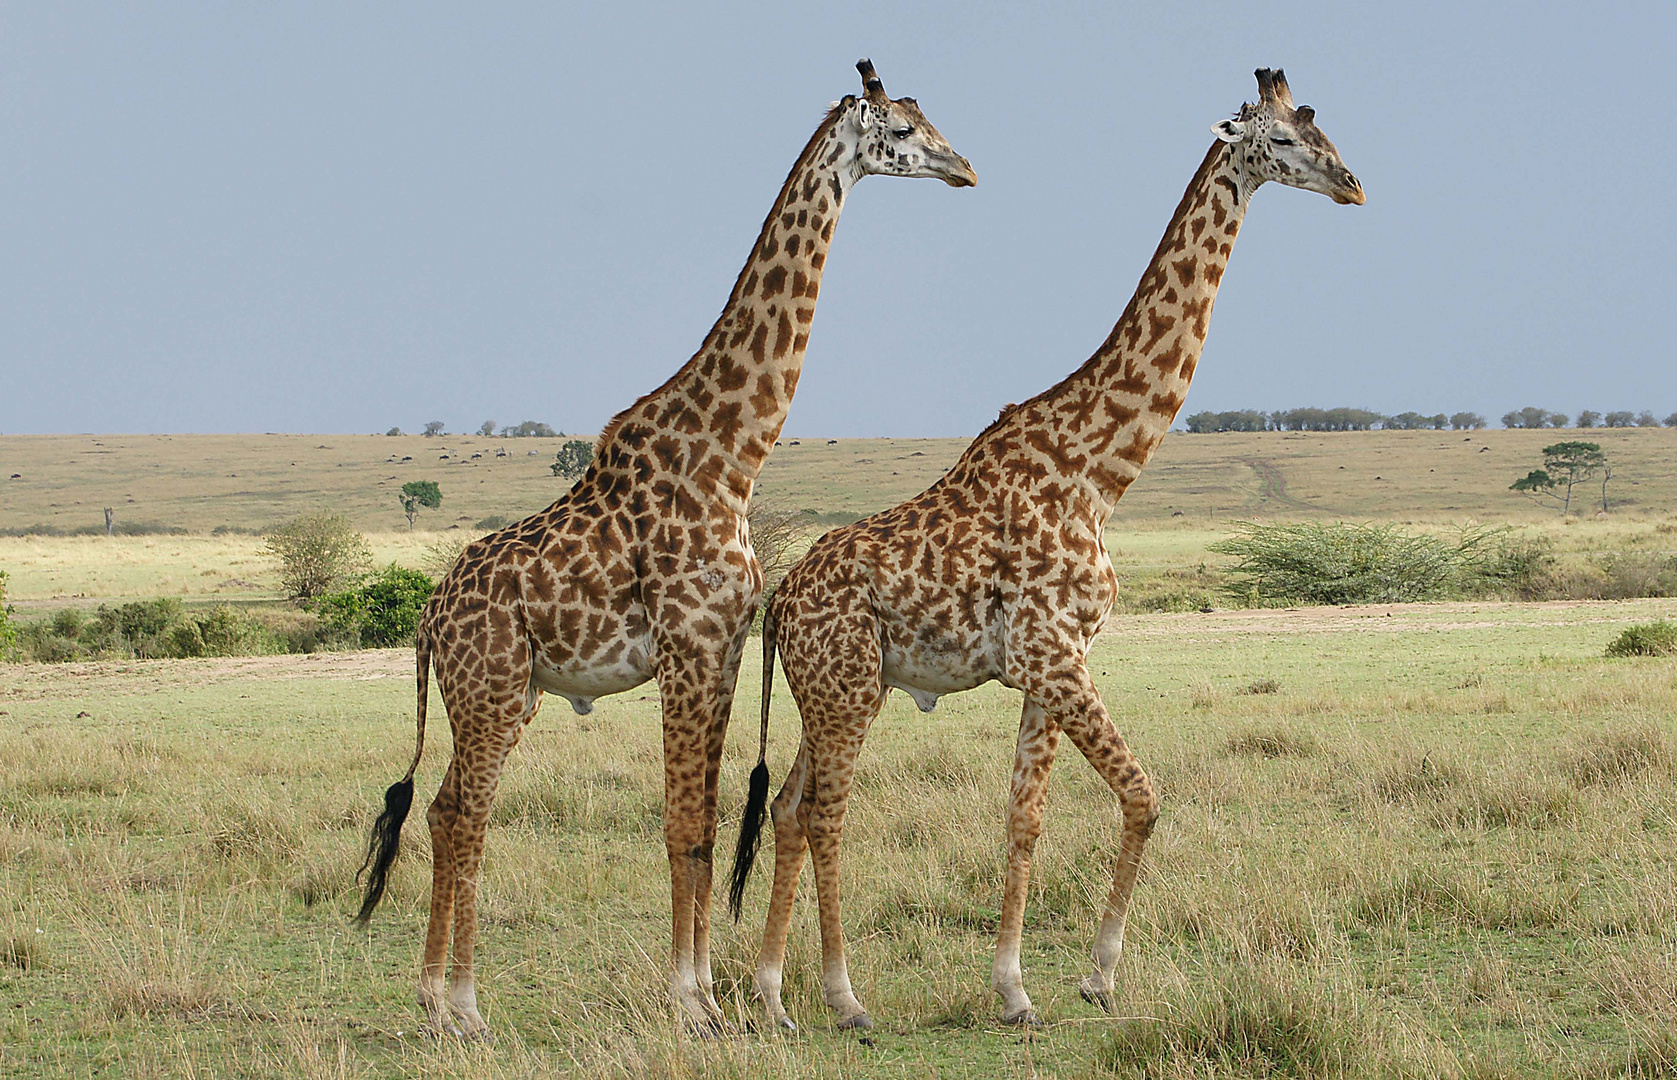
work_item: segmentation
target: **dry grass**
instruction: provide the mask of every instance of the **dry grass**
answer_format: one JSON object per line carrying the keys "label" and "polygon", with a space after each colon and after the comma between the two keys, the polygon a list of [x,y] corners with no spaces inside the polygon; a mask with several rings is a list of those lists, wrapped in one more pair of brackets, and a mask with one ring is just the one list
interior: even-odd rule
{"label": "dry grass", "polygon": [[[756,1032],[748,988],[768,877],[753,880],[743,925],[717,924],[716,967],[723,1002],[741,1033],[708,1043],[684,1038],[664,1006],[667,921],[658,714],[650,689],[603,700],[588,718],[547,707],[528,731],[500,788],[483,879],[480,993],[498,1040],[487,1048],[417,1038],[412,978],[428,893],[427,843],[417,811],[386,902],[366,934],[349,930],[355,869],[378,794],[400,771],[412,744],[410,655],[10,667],[0,688],[0,1002],[0,1072],[9,1075],[422,1076],[1219,1076],[1441,1077],[1655,1075],[1670,1061],[1677,909],[1674,661],[1619,662],[1598,656],[1604,630],[1673,613],[1669,601],[1614,605],[1468,606],[1124,617],[1090,654],[1098,685],[1165,800],[1136,896],[1120,982],[1120,1021],[1095,1014],[1075,992],[1115,852],[1113,796],[1067,743],[1056,770],[1027,913],[1026,979],[1048,1026],[1029,1038],[996,1028],[987,977],[1000,896],[1005,808],[1018,695],[993,687],[947,698],[927,717],[895,694],[865,747],[845,834],[845,914],[853,979],[880,1025],[865,1041],[833,1031],[821,1000],[812,890],[806,877],[789,947],[786,1000],[805,1032],[789,1040]],[[755,725],[740,722],[724,758],[724,811],[734,812],[755,754]],[[777,695],[770,764],[788,765],[798,731],[784,690]],[[419,783],[433,788],[447,759],[447,725],[434,722]],[[1242,693],[1275,671],[1286,680],[1274,693]],[[755,700],[755,665],[747,665],[739,698]]]}

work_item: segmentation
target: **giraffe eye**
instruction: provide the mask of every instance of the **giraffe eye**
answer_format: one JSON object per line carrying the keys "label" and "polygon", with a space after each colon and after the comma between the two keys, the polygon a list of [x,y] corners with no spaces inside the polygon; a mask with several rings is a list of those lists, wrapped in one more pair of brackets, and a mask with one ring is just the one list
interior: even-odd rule
{"label": "giraffe eye", "polygon": [[1272,143],[1283,146],[1288,146],[1297,145],[1294,139],[1278,135],[1271,136]]}
{"label": "giraffe eye", "polygon": [[893,136],[898,139],[905,139],[911,135],[914,129],[910,126],[892,131]]}

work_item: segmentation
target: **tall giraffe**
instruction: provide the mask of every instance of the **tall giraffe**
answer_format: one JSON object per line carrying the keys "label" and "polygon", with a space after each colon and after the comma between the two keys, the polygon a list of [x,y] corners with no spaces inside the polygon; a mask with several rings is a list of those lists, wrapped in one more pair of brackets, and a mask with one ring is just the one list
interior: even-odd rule
{"label": "tall giraffe", "polygon": [[[368,888],[359,918],[364,924],[384,892],[422,752],[429,670],[434,665],[454,737],[453,757],[427,816],[433,849],[433,886],[418,994],[432,1027],[475,1037],[487,1032],[475,998],[473,965],[479,868],[492,799],[504,764],[547,690],[587,714],[594,699],[658,680],[663,717],[666,843],[672,878],[673,999],[687,1020],[706,1029],[719,1019],[709,958],[710,899],[719,765],[743,646],[764,582],[748,536],[747,509],[754,483],[781,430],[797,384],[832,233],[852,186],[866,174],[939,178],[954,188],[976,184],[976,175],[909,98],[889,99],[871,63],[862,60],[863,95],[835,102],[795,162],[726,305],[698,352],[665,383],[616,416],[604,430],[586,476],[548,509],[469,545],[430,599],[417,634],[418,740],[408,774],[389,789],[367,850]],[[443,980],[452,931],[452,968]]]}
{"label": "tall giraffe", "polygon": [[[1004,410],[938,483],[906,503],[825,535],[788,574],[770,599],[764,625],[762,736],[765,751],[776,648],[803,719],[802,743],[787,779],[774,801],[775,874],[755,981],[772,1023],[794,1028],[781,1002],[782,972],[792,905],[806,847],[813,853],[822,942],[824,995],[842,1027],[872,1026],[849,981],[840,919],[838,853],[846,802],[862,741],[892,687],[903,689],[928,713],[940,697],[994,680],[1024,693],[1008,816],[1008,866],[992,981],[1008,1023],[1036,1022],[1022,982],[1019,954],[1030,862],[1057,743],[1064,731],[1116,793],[1123,818],[1121,851],[1094,947],[1094,969],[1081,986],[1083,997],[1110,1010],[1130,891],[1159,805],[1150,783],[1111,721],[1085,666],[1086,654],[1114,604],[1118,584],[1101,537],[1110,514],[1167,430],[1185,397],[1235,237],[1254,191],[1268,179],[1329,195],[1338,203],[1362,204],[1363,192],[1305,106],[1295,109],[1282,71],[1259,69],[1260,102],[1213,126],[1217,139],[1193,177],[1129,305],[1100,349],[1072,375],[1034,398]],[[762,756],[754,771],[729,894],[736,915],[763,821],[769,776]]]}

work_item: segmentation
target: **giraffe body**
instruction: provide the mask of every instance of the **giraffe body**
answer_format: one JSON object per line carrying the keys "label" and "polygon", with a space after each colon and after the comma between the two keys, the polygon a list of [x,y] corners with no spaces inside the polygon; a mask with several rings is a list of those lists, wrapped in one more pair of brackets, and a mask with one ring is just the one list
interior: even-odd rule
{"label": "giraffe body", "polygon": [[711,864],[721,752],[745,638],[763,586],[745,515],[753,486],[779,432],[796,386],[834,226],[851,187],[866,174],[936,177],[957,188],[976,182],[970,165],[950,148],[911,98],[889,99],[870,63],[860,62],[865,94],[835,103],[789,173],[727,304],[699,351],[671,379],[618,415],[601,435],[591,467],[569,492],[545,510],[468,545],[423,612],[417,636],[419,746],[407,776],[391,788],[368,850],[369,886],[360,917],[364,922],[380,899],[396,850],[423,744],[428,672],[434,669],[454,736],[454,754],[426,816],[432,839],[434,885],[418,990],[432,1028],[478,1037],[488,1031],[476,1003],[474,973],[477,886],[489,813],[500,773],[546,691],[566,697],[577,713],[588,713],[595,699],[657,679],[662,707],[665,766],[665,836],[672,881],[672,998],[686,1019],[705,1030],[719,1022],[709,958]]}
{"label": "giraffe body", "polygon": [[[1251,194],[1266,179],[1325,192],[1340,202],[1362,203],[1362,190],[1305,108],[1294,109],[1281,72],[1258,71],[1262,101],[1213,129],[1219,136],[1191,182],[1133,298],[1103,346],[1073,375],[1022,405],[1009,406],[936,484],[907,502],[824,535],[776,588],[765,618],[764,736],[774,657],[780,655],[804,724],[798,755],[773,805],[776,870],[756,981],[771,1021],[792,1028],[779,994],[795,886],[807,849],[814,861],[827,1002],[844,1027],[870,1023],[848,980],[839,910],[837,858],[846,802],[862,740],[892,688],[904,689],[927,712],[940,697],[994,680],[1024,693],[1009,803],[1007,873],[992,979],[1007,1022],[1036,1022],[1023,984],[1019,950],[1032,851],[1040,829],[1048,776],[1062,734],[1070,738],[1117,795],[1123,838],[1082,995],[1110,1010],[1131,890],[1160,805],[1149,780],[1115,728],[1086,668],[1085,657],[1117,598],[1117,581],[1102,538],[1108,517],[1177,415],[1205,340],[1211,308]],[[730,893],[737,907],[763,813],[760,803],[748,805]]]}

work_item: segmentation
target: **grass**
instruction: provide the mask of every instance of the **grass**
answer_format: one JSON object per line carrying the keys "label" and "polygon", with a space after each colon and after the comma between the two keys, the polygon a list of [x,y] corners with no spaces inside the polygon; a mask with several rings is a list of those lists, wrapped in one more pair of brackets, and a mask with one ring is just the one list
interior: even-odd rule
{"label": "grass", "polygon": [[[1677,980],[1677,660],[1603,658],[1602,642],[1626,626],[1677,615],[1673,601],[1529,605],[1491,603],[1118,616],[1090,653],[1097,684],[1165,799],[1138,887],[1120,979],[1120,1020],[1096,1014],[1076,994],[1115,847],[1113,801],[1091,769],[1063,745],[1035,866],[1025,945],[1027,983],[1048,1026],[1030,1037],[996,1028],[987,975],[999,898],[1017,694],[993,686],[948,698],[928,717],[894,694],[863,753],[846,833],[845,890],[853,979],[880,1026],[865,1040],[835,1032],[820,999],[817,939],[807,876],[790,943],[786,999],[805,1032],[788,1040],[750,1032],[707,1044],[680,1037],[664,1007],[668,888],[662,846],[659,717],[651,688],[601,700],[588,718],[546,706],[515,753],[495,808],[483,881],[480,993],[498,1041],[481,1048],[417,1038],[413,985],[428,888],[428,847],[416,813],[385,904],[366,933],[352,930],[353,875],[382,789],[401,772],[411,748],[411,656],[406,652],[6,667],[0,694],[0,1073],[9,1076],[526,1076],[1187,1076],[1432,1077],[1671,1075]],[[717,967],[726,1008],[743,1023],[756,1015],[745,989],[766,903],[767,875],[757,876],[740,927],[718,923]],[[755,752],[756,730],[740,709],[724,763],[725,809],[736,811]],[[770,765],[785,769],[798,729],[784,688],[777,694]],[[447,760],[447,725],[434,724],[418,783],[428,798]],[[756,664],[746,664],[739,700],[756,699]]]}

